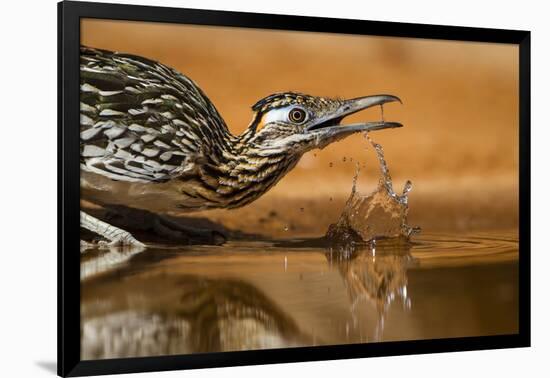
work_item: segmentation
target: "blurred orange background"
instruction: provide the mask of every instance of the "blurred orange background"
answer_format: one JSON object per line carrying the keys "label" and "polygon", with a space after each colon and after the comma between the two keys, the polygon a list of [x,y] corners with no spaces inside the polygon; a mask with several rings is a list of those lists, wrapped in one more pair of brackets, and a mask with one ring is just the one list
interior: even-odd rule
{"label": "blurred orange background", "polygon": [[[414,188],[411,197],[411,222],[429,229],[480,229],[517,226],[518,146],[518,47],[514,45],[348,35],[121,21],[83,19],[81,23],[81,43],[88,46],[135,54],[159,61],[178,70],[193,79],[214,103],[233,133],[239,134],[248,126],[252,115],[250,106],[266,95],[280,91],[297,91],[320,96],[349,98],[380,93],[398,95],[404,103],[385,106],[385,119],[404,123],[404,128],[371,133],[371,137],[384,147],[387,160],[398,190],[406,179],[413,180]],[[269,224],[269,228],[283,229],[289,221],[297,233],[318,232],[335,219],[349,193],[356,162],[367,163],[368,168],[360,178],[360,189],[366,191],[374,187],[378,179],[378,169],[374,153],[361,135],[354,135],[321,151],[307,153],[295,169],[260,200],[240,210],[229,212],[216,211],[202,214],[240,228],[261,231],[261,213],[291,203],[310,203],[311,212],[293,214],[301,205],[296,205],[280,225]],[[345,119],[349,122],[380,119],[380,109],[370,109]],[[321,205],[313,203],[315,198],[322,199]]]}

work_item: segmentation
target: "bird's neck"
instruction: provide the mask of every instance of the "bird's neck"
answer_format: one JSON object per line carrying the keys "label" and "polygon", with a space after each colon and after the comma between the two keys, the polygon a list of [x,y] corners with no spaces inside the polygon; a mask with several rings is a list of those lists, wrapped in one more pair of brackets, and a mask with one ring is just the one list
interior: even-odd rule
{"label": "bird's neck", "polygon": [[242,137],[237,144],[233,154],[228,159],[226,175],[220,177],[219,184],[217,192],[229,199],[229,202],[226,207],[231,208],[241,207],[252,202],[260,197],[268,191],[291,170],[295,167],[300,157],[293,156],[283,153],[266,155],[264,151],[257,146],[247,144],[247,139]]}
{"label": "bird's neck", "polygon": [[196,165],[196,170],[188,177],[182,176],[182,180],[185,184],[181,191],[194,200],[187,202],[191,207],[187,210],[211,208],[237,208],[250,203],[257,199],[270,189],[295,166],[300,158],[281,154],[266,154],[260,147],[247,143],[248,139],[242,136],[232,138],[228,148],[222,148],[205,155],[206,159]]}
{"label": "bird's neck", "polygon": [[194,165],[195,169],[190,170],[181,177],[182,186],[180,191],[189,198],[183,203],[182,208],[189,211],[212,208],[237,208],[250,203],[262,196],[293,168],[299,160],[299,156],[290,156],[283,152],[268,152],[252,142],[254,133],[250,127],[240,136],[231,135],[228,129],[222,143],[205,143],[204,155]]}

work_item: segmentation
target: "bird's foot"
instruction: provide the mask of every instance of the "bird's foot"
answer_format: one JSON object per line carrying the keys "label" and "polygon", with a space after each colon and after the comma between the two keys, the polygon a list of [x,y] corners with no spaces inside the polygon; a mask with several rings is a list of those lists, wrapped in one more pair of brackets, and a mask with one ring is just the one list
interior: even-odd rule
{"label": "bird's foot", "polygon": [[94,248],[95,247],[93,243],[90,243],[84,240],[80,240],[80,252],[83,253],[90,249]]}
{"label": "bird's foot", "polygon": [[[81,211],[80,214],[80,226],[106,239],[108,241],[101,241],[96,244],[100,247],[135,247],[142,248],[146,245],[139,241],[129,232],[101,220]],[[81,252],[91,248],[93,244],[81,240],[80,247]]]}
{"label": "bird's foot", "polygon": [[112,205],[107,207],[108,210],[107,215],[109,222],[113,223],[120,227],[145,232],[158,242],[172,241],[181,244],[187,244],[220,245],[226,242],[226,236],[218,231],[204,228],[200,228],[182,224],[167,217],[144,210],[131,208],[117,205]]}

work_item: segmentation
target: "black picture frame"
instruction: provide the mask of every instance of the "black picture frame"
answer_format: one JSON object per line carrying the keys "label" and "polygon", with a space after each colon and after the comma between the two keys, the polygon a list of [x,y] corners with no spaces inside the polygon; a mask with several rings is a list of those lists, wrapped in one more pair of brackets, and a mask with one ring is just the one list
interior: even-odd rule
{"label": "black picture frame", "polygon": [[[65,1],[58,3],[58,375],[73,376],[157,371],[183,369],[354,358],[521,347],[530,347],[530,81],[530,31],[525,31],[340,19],[159,7]],[[79,243],[79,130],[74,125],[79,123],[79,47],[81,18],[91,18],[176,23],[303,31],[485,42],[515,44],[519,46],[519,158],[519,220],[519,330],[518,334],[458,338],[324,346],[214,353],[84,361],[80,361],[80,255],[76,253]]]}

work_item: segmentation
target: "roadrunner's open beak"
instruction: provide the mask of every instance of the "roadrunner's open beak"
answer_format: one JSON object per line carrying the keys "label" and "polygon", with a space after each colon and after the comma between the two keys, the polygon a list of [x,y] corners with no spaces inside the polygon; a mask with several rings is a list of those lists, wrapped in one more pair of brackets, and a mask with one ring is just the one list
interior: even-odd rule
{"label": "roadrunner's open beak", "polygon": [[390,95],[375,95],[346,100],[343,103],[338,109],[318,119],[318,121],[311,125],[305,130],[307,134],[315,137],[316,147],[322,148],[328,144],[346,137],[357,132],[372,131],[390,128],[395,128],[402,127],[402,124],[395,122],[388,122],[383,120],[374,122],[357,123],[345,125],[339,123],[347,116],[377,105],[381,106],[390,102],[398,102],[402,103],[398,97]]}

